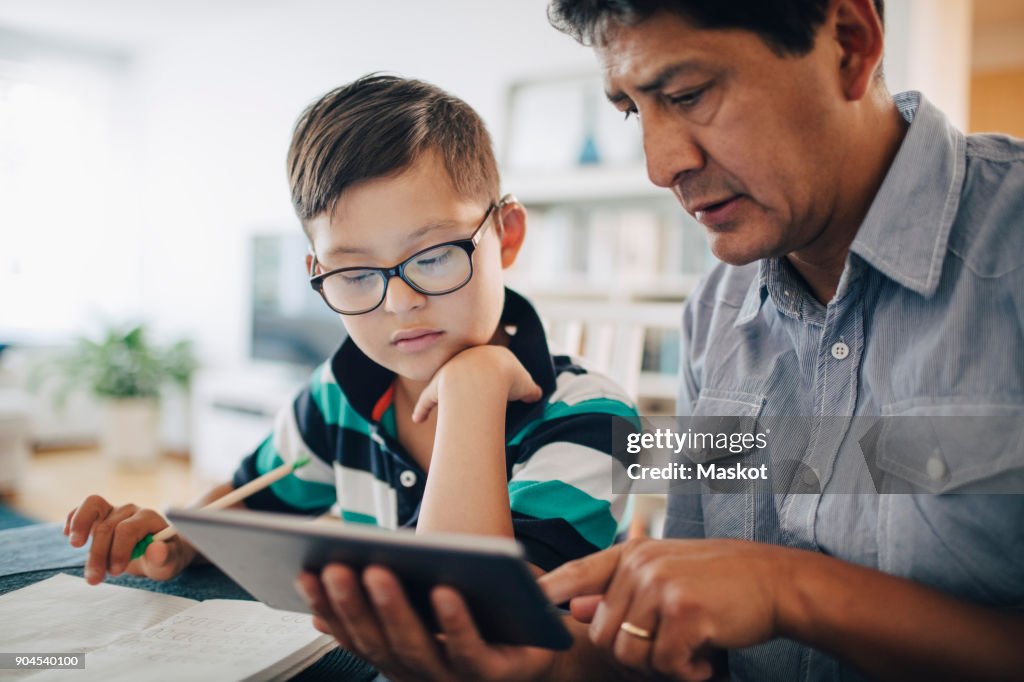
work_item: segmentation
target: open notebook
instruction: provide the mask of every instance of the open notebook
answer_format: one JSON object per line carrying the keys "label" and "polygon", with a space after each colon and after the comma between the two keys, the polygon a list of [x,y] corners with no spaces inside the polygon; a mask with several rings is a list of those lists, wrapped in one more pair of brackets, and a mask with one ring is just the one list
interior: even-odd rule
{"label": "open notebook", "polygon": [[9,652],[62,653],[85,652],[85,670],[16,671],[0,669],[0,679],[43,681],[50,680],[156,681],[161,680],[263,680],[286,679],[311,664],[336,645],[333,639],[313,629],[309,615],[271,609],[259,602],[236,600],[196,600],[106,584],[90,586],[81,578],[61,574],[0,597],[0,648]]}

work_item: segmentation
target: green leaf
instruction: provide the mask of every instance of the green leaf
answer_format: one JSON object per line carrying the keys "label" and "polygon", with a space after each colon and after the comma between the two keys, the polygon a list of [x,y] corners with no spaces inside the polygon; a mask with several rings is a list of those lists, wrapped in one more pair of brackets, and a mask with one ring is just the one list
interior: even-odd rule
{"label": "green leaf", "polygon": [[69,393],[77,389],[87,389],[97,396],[111,398],[158,397],[166,384],[174,383],[186,388],[198,364],[191,343],[185,340],[179,341],[164,349],[151,345],[148,341],[144,324],[139,324],[128,328],[112,327],[106,330],[101,340],[97,341],[84,337],[77,339],[71,350],[50,363],[32,368],[31,385],[37,390],[48,381],[57,381],[56,398],[59,404],[65,401]]}

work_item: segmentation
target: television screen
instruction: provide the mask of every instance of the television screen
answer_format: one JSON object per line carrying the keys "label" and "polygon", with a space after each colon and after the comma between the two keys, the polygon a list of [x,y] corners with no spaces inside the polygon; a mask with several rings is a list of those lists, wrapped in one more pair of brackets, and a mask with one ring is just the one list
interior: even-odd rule
{"label": "television screen", "polygon": [[252,300],[251,352],[253,359],[286,363],[311,369],[325,360],[338,348],[347,335],[340,317],[326,306],[321,298],[310,286],[304,270],[305,255],[308,251],[308,241],[297,228],[294,233],[266,234],[257,235],[252,238],[251,264]]}

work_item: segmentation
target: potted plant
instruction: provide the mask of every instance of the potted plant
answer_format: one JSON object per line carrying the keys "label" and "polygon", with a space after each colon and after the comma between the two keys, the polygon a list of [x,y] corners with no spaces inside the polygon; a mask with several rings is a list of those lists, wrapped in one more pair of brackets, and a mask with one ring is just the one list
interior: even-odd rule
{"label": "potted plant", "polygon": [[156,347],[149,342],[144,325],[137,325],[128,328],[118,327],[108,329],[100,340],[79,337],[71,351],[58,357],[42,369],[35,383],[43,376],[59,379],[59,387],[56,394],[60,401],[72,390],[85,388],[100,400],[102,413],[100,433],[100,446],[105,455],[120,465],[132,467],[153,465],[160,455],[159,429],[159,397],[166,386],[176,384],[186,390],[197,364],[190,341],[183,340],[165,348]]}

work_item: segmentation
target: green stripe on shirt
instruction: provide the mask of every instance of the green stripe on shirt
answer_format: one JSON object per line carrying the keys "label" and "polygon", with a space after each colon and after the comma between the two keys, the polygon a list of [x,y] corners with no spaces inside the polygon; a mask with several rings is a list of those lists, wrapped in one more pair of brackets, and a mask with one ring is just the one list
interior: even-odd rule
{"label": "green stripe on shirt", "polygon": [[545,481],[511,481],[508,486],[511,511],[538,518],[560,518],[566,520],[586,541],[599,548],[607,548],[614,540],[618,525],[612,513],[608,502],[596,499],[575,487],[560,481],[549,480]]}
{"label": "green stripe on shirt", "polygon": [[636,427],[640,428],[639,420],[636,409],[629,405],[620,401],[607,398],[596,398],[575,403],[570,405],[564,402],[554,402],[545,406],[542,416],[529,424],[516,434],[506,445],[511,446],[519,445],[530,433],[545,422],[568,416],[602,414],[617,416],[630,420]]}
{"label": "green stripe on shirt", "polygon": [[342,509],[341,514],[342,521],[354,523],[372,525],[378,525],[377,520],[374,516],[353,511],[346,510]]}
{"label": "green stripe on shirt", "polygon": [[332,381],[326,381],[322,379],[324,371],[317,371],[309,387],[310,393],[326,424],[334,425],[368,435],[370,434],[369,423],[351,407],[338,384]]}
{"label": "green stripe on shirt", "polygon": [[[293,474],[290,474],[272,484],[269,489],[284,503],[301,510],[316,510],[331,506],[336,502],[337,497],[334,485],[302,480]],[[266,439],[257,452],[256,467],[261,476],[281,465],[285,462],[274,447],[272,437]]]}

